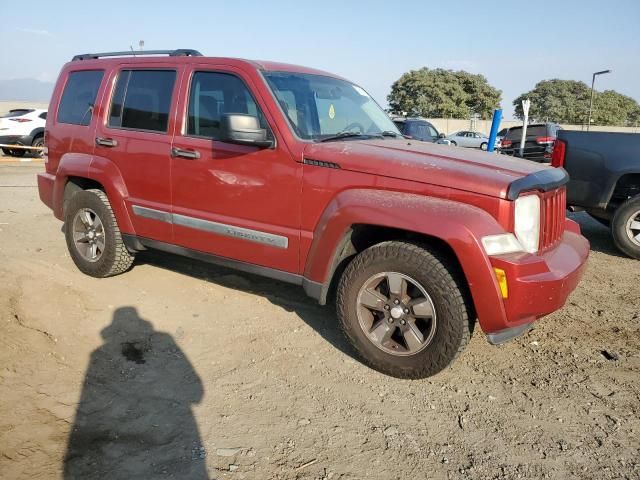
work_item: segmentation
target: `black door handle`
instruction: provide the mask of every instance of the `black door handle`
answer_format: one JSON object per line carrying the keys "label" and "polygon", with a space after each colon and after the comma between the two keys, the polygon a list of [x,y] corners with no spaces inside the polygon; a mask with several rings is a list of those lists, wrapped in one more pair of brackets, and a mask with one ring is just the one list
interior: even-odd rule
{"label": "black door handle", "polygon": [[193,160],[201,158],[199,151],[182,149],[177,147],[171,147],[171,156],[176,157]]}
{"label": "black door handle", "polygon": [[100,146],[109,147],[116,147],[119,143],[115,140],[110,138],[106,138],[96,137],[95,140],[96,145]]}

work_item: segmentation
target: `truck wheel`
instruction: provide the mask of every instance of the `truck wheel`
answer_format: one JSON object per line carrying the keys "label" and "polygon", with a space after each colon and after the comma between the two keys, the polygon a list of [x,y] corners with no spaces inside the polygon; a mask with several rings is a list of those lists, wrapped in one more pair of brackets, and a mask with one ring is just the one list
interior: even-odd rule
{"label": "truck wheel", "polygon": [[67,246],[74,263],[84,273],[93,277],[102,278],[120,274],[129,269],[135,257],[129,252],[124,244],[113,212],[106,194],[102,190],[91,189],[77,192],[68,202],[65,209],[65,234]]}
{"label": "truck wheel", "polygon": [[622,252],[633,258],[640,259],[640,194],[624,202],[615,212],[611,225],[612,234],[616,245]]}
{"label": "truck wheel", "polygon": [[339,282],[337,293],[337,313],[341,327],[350,342],[366,364],[383,373],[400,378],[424,378],[435,374],[446,368],[466,346],[471,336],[473,323],[469,318],[469,309],[465,301],[464,288],[456,279],[455,270],[447,261],[414,244],[396,241],[378,244],[363,251],[348,265]]}

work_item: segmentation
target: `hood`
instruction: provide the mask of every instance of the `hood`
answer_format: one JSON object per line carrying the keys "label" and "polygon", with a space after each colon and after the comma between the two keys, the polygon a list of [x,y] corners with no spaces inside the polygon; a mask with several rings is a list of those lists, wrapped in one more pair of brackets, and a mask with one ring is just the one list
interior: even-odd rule
{"label": "hood", "polygon": [[509,185],[514,181],[536,172],[553,168],[509,156],[458,147],[416,141],[387,138],[389,139],[350,140],[310,144],[304,151],[304,157],[312,160],[329,162],[338,164],[341,169],[453,188],[495,197],[506,198]]}

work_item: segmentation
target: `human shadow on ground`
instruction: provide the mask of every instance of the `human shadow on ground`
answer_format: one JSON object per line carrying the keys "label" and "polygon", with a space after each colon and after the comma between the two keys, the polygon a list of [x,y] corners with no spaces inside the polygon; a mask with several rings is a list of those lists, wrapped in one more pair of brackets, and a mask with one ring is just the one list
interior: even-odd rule
{"label": "human shadow on ground", "polygon": [[316,331],[328,342],[338,350],[356,360],[360,361],[356,353],[344,336],[339,327],[337,318],[331,301],[325,306],[319,305],[316,301],[306,296],[302,287],[256,275],[242,272],[176,255],[152,250],[137,253],[136,264],[148,264],[207,281],[214,284],[262,296],[275,305],[287,311],[296,313],[304,322]]}
{"label": "human shadow on ground", "polygon": [[200,402],[204,394],[202,382],[184,353],[169,334],[155,331],[152,324],[139,316],[134,307],[121,307],[114,312],[112,323],[100,332],[105,342],[91,354],[73,427],[69,437],[64,463],[64,479],[147,479],[163,478],[208,479],[199,431],[191,406]]}

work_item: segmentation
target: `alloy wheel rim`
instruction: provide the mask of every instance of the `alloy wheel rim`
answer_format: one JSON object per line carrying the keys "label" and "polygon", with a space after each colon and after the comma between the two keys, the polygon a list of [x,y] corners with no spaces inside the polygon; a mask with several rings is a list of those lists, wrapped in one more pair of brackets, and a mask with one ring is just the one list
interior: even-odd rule
{"label": "alloy wheel rim", "polygon": [[97,262],[101,257],[105,249],[105,237],[104,226],[98,215],[92,210],[88,208],[81,208],[75,215],[73,221],[72,230],[74,245],[78,253],[86,260],[92,262]]}
{"label": "alloy wheel rim", "polygon": [[626,231],[629,238],[634,244],[640,246],[640,210],[630,216],[629,220],[627,222],[626,227]]}
{"label": "alloy wheel rim", "polygon": [[396,272],[382,272],[372,276],[362,285],[357,297],[357,315],[360,327],[370,341],[378,348],[387,353],[397,356],[405,356],[414,355],[425,349],[432,341],[436,331],[436,310],[431,298],[422,285],[409,276]]}

